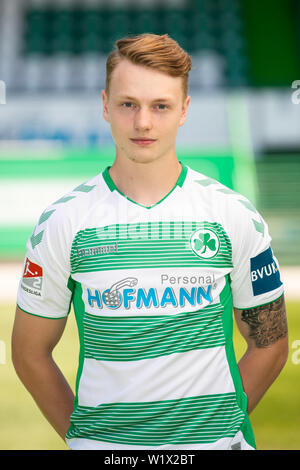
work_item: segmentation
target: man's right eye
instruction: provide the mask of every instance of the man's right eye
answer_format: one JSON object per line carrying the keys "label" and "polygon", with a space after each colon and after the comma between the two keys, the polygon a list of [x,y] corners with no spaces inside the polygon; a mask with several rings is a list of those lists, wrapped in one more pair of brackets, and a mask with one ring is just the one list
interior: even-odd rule
{"label": "man's right eye", "polygon": [[123,107],[129,108],[132,107],[133,104],[130,102],[125,102],[124,104],[123,102]]}

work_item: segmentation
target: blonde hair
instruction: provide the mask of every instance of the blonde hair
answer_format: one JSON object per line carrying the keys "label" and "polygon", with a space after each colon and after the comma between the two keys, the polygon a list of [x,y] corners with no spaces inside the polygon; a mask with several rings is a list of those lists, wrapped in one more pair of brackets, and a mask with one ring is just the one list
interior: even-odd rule
{"label": "blonde hair", "polygon": [[188,93],[188,75],[192,65],[192,61],[190,55],[183,50],[176,41],[168,36],[168,34],[159,35],[146,33],[132,37],[127,37],[117,40],[115,44],[116,50],[112,51],[108,57],[106,63],[106,93],[109,94],[109,88],[112,74],[115,68],[123,59],[127,59],[134,64],[141,65],[155,69],[174,77],[182,77],[183,81],[183,93],[185,98]]}

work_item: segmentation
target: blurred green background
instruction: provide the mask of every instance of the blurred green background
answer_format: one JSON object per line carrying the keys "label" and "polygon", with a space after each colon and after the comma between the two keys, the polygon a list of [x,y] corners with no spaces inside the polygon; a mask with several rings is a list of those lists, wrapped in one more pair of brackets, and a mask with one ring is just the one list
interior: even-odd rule
{"label": "blurred green background", "polygon": [[[300,407],[298,398],[300,387],[300,183],[300,35],[300,0],[196,0],[140,1],[118,0],[89,2],[34,0],[0,0],[0,286],[0,449],[66,449],[65,445],[48,424],[16,376],[10,359],[10,339],[13,322],[17,284],[21,274],[26,242],[44,208],[62,195],[101,171],[114,160],[114,145],[107,125],[101,117],[100,91],[104,86],[106,57],[119,37],[147,32],[171,35],[193,58],[193,68],[190,74],[191,107],[187,121],[178,134],[177,155],[182,162],[248,197],[268,223],[272,239],[272,246],[281,266],[286,293],[290,340],[290,354],[285,368],[250,417],[254,430],[258,449],[300,449]],[[74,388],[78,354],[78,341],[74,318],[71,312],[63,338],[55,351],[55,357],[70,383]],[[237,358],[246,350],[244,342],[235,328],[234,335]]]}

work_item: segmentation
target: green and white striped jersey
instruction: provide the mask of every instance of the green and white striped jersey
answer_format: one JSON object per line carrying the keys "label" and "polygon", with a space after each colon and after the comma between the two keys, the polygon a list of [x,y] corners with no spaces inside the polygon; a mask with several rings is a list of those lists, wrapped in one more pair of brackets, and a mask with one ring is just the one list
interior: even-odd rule
{"label": "green and white striped jersey", "polygon": [[47,208],[41,216],[28,242],[23,274],[18,291],[18,304],[21,309],[31,314],[54,319],[67,316],[73,303],[79,333],[80,349],[74,409],[65,441],[71,449],[231,449],[233,445],[243,449],[255,449],[255,443],[247,412],[247,398],[243,390],[232,343],[232,307],[245,309],[271,302],[283,294],[277,261],[271,250],[268,229],[260,215],[246,198],[183,164],[182,171],[174,188],[159,202],[149,207],[138,204],[123,195],[115,186],[106,167],[103,173],[83,184]]}

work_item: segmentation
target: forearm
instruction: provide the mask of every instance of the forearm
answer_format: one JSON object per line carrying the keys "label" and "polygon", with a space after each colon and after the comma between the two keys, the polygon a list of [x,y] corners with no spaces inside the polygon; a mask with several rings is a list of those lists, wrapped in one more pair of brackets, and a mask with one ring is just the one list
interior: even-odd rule
{"label": "forearm", "polygon": [[243,385],[246,394],[248,398],[248,414],[252,411],[258,403],[264,394],[277,377],[286,362],[288,355],[288,331],[284,297],[283,295],[274,301],[260,306],[242,310],[234,309],[235,315],[240,332],[247,342],[248,348],[245,354],[238,364]]}
{"label": "forearm", "polygon": [[33,398],[45,417],[60,436],[64,440],[66,432],[70,425],[70,416],[73,410],[74,395],[64,376],[50,355],[45,357],[33,358],[31,360],[23,358],[14,361],[16,371],[20,379]]}
{"label": "forearm", "polygon": [[277,341],[276,347],[262,348],[248,348],[246,352],[239,362],[238,365],[243,385],[243,387],[248,399],[248,403],[247,410],[249,415],[259,402],[265,393],[279,375],[287,360],[287,353],[286,338]]}

